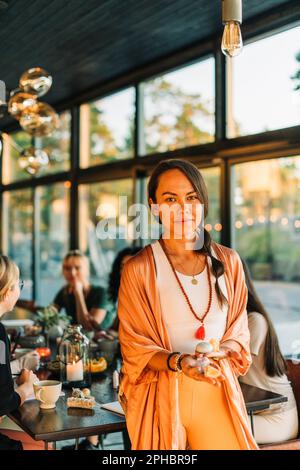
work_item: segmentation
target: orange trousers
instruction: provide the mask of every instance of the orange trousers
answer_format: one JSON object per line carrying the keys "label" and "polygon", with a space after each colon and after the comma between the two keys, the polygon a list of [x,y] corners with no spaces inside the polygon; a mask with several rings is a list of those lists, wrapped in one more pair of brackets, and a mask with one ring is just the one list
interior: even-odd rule
{"label": "orange trousers", "polygon": [[240,446],[235,432],[234,427],[227,402],[223,385],[219,387],[208,383],[194,380],[181,373],[178,378],[179,388],[179,403],[181,420],[186,433],[187,448],[193,450],[240,450]]}

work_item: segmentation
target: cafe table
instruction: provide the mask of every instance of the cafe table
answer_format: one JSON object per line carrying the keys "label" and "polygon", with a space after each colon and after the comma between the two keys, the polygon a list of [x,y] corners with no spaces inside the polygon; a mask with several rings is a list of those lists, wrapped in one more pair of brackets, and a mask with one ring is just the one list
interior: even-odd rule
{"label": "cafe table", "polygon": [[[49,442],[53,443],[54,450],[56,447],[56,442],[63,440],[76,439],[75,449],[78,445],[79,438],[95,435],[103,436],[101,435],[121,431],[123,435],[124,448],[129,450],[130,444],[126,428],[126,421],[123,415],[111,412],[103,409],[98,406],[94,410],[89,410],[74,408],[67,408],[67,397],[71,394],[70,390],[64,389],[65,395],[60,397],[56,404],[56,409],[44,410],[40,409],[38,400],[33,400],[25,402],[21,407],[9,415],[9,416],[21,429],[27,433],[35,440],[41,440],[45,442],[45,448],[47,451]],[[112,373],[109,369],[107,372],[101,374],[101,377],[93,380],[91,387],[91,394],[95,397],[97,404],[103,404],[112,402],[117,400],[117,393],[112,387]],[[46,379],[46,376],[40,376],[40,379]],[[51,375],[47,378],[51,379]]]}
{"label": "cafe table", "polygon": [[[125,417],[121,415],[102,409],[98,406],[95,410],[68,409],[66,402],[70,391],[65,390],[65,396],[59,398],[56,408],[52,410],[40,410],[38,401],[34,400],[24,403],[23,406],[9,415],[12,420],[35,440],[41,440],[45,442],[45,449],[48,449],[48,444],[52,442],[55,450],[56,448],[56,441],[75,439],[76,445],[76,449],[80,437],[85,437],[93,435],[100,435],[122,431],[123,435],[124,449],[130,449],[130,442],[127,434]],[[273,404],[283,403],[287,401],[287,397],[244,384],[240,384],[245,401],[247,411],[250,416],[252,431],[254,435],[254,429],[253,416],[255,412],[267,409]],[[93,381],[91,388],[91,393],[95,398],[97,403],[103,404],[112,402],[117,400],[117,393],[112,387],[112,373],[109,369],[99,378]]]}
{"label": "cafe table", "polygon": [[250,416],[251,427],[253,435],[255,438],[254,420],[254,416],[255,412],[264,410],[269,409],[271,405],[283,403],[288,401],[288,398],[286,396],[278,394],[262,389],[243,383],[240,383],[241,388],[245,402],[248,415]]}

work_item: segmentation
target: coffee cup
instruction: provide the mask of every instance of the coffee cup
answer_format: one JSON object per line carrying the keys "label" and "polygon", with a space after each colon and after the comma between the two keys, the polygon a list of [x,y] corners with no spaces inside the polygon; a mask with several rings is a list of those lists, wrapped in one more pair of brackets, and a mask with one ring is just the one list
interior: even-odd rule
{"label": "coffee cup", "polygon": [[44,381],[40,381],[33,385],[35,396],[38,401],[40,401],[40,409],[50,409],[55,408],[56,404],[61,392],[62,387],[62,383],[58,381],[50,380],[46,380]]}

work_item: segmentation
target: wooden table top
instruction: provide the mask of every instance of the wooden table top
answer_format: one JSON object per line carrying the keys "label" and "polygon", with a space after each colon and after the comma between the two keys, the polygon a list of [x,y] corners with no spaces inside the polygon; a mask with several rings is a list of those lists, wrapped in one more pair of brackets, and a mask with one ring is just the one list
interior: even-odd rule
{"label": "wooden table top", "polygon": [[[35,440],[56,441],[75,438],[83,436],[88,436],[119,431],[126,429],[125,417],[105,410],[98,407],[92,410],[76,409],[67,409],[67,398],[72,392],[64,388],[65,396],[59,398],[55,409],[51,410],[40,410],[38,401],[34,400],[26,402],[18,409],[9,415],[11,419]],[[103,377],[94,381],[91,387],[91,393],[95,398],[98,403],[102,404],[112,402],[117,400],[117,392],[112,389],[112,374],[108,372],[102,374]]]}
{"label": "wooden table top", "polygon": [[241,388],[245,402],[246,406],[248,412],[252,412],[261,410],[268,409],[270,405],[275,404],[283,403],[288,401],[287,397],[262,389],[242,383],[240,383]]}

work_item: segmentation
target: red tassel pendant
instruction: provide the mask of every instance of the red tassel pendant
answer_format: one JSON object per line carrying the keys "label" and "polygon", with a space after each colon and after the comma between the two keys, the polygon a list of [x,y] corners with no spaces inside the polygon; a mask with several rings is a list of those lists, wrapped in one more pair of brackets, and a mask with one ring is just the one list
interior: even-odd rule
{"label": "red tassel pendant", "polygon": [[195,336],[196,338],[200,340],[204,340],[205,338],[205,329],[203,323],[197,330]]}

